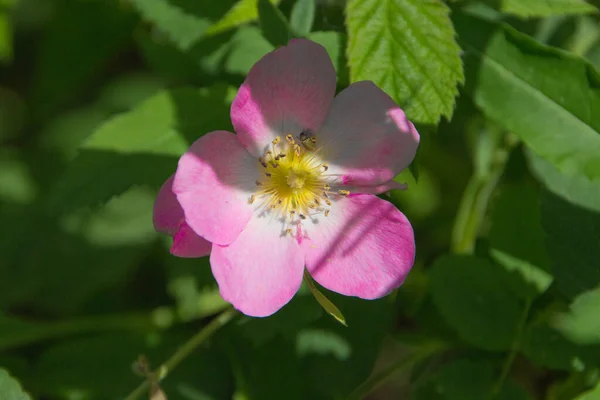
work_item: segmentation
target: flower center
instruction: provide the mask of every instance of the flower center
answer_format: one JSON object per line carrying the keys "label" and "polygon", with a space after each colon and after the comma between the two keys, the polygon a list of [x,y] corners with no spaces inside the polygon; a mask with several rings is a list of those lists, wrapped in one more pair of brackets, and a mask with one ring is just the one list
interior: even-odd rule
{"label": "flower center", "polygon": [[[338,196],[347,196],[351,192],[341,189],[335,189],[339,184],[339,176],[328,174],[328,165],[319,156],[319,150],[315,136],[308,131],[303,131],[296,139],[289,133],[283,141],[279,136],[272,141],[272,145],[258,161],[261,165],[263,170],[263,176],[255,182],[259,190],[248,199],[250,204],[257,202],[259,206],[269,211],[273,210],[281,215],[286,225],[290,224],[299,226],[303,220],[322,214],[328,217],[332,203],[331,198]],[[292,234],[293,229],[284,227],[284,234]],[[295,231],[302,232],[301,228]]]}

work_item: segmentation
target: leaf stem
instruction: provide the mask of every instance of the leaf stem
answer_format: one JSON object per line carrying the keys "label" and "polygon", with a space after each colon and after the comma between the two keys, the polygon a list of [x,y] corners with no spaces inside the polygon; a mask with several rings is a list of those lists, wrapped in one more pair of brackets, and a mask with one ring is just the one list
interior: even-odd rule
{"label": "leaf stem", "polygon": [[355,389],[347,398],[347,400],[361,400],[370,393],[391,378],[394,373],[408,369],[412,367],[417,363],[437,353],[444,351],[447,347],[446,343],[438,342],[433,342],[421,347],[408,357],[399,360],[395,362],[378,374],[372,376]]}
{"label": "leaf stem", "polygon": [[496,398],[500,392],[509,374],[515,359],[520,349],[523,332],[526,324],[533,301],[530,297],[526,302],[526,303],[521,316],[515,337],[510,350],[503,364],[500,376],[492,388],[488,399],[491,400]]}
{"label": "leaf stem", "polygon": [[461,254],[472,254],[475,247],[475,242],[484,217],[486,213],[487,207],[492,193],[504,171],[510,152],[518,143],[512,135],[506,135],[504,138],[504,144],[495,149],[493,159],[490,164],[488,170],[483,173],[476,170],[469,180],[462,197],[453,228],[451,240],[451,248],[454,253]]}
{"label": "leaf stem", "polygon": [[150,389],[152,383],[156,383],[162,380],[181,362],[185,359],[195,350],[209,338],[218,330],[229,322],[238,315],[238,311],[232,308],[228,308],[216,317],[195,335],[185,343],[165,362],[149,375],[155,380],[147,379],[143,382],[124,399],[127,400],[134,400],[138,398],[144,393]]}

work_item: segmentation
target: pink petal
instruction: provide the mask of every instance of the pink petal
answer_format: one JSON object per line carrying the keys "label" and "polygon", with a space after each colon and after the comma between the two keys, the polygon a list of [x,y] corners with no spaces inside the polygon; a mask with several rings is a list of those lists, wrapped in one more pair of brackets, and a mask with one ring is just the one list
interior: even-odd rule
{"label": "pink petal", "polygon": [[202,257],[210,254],[211,243],[200,237],[185,223],[183,210],[179,204],[175,195],[172,191],[172,187],[174,176],[171,176],[163,185],[158,194],[154,205],[153,220],[155,229],[160,232],[166,233],[173,237],[173,244],[171,248],[171,254],[179,257],[190,258]]}
{"label": "pink petal", "polygon": [[260,164],[248,153],[234,134],[223,131],[216,131],[207,134],[196,141],[180,159],[173,183],[173,190],[185,214],[185,220],[196,233],[213,243],[226,245],[234,241],[245,227],[253,212],[253,208],[248,203],[251,193],[256,189],[255,182],[259,175]]}
{"label": "pink petal", "polygon": [[370,81],[361,81],[349,86],[335,97],[327,117],[317,137],[317,142],[322,148],[323,157],[327,159],[332,174],[340,174],[347,185],[376,185],[389,181],[412,162],[419,144],[419,135],[414,126],[390,97]]}
{"label": "pink petal", "polygon": [[296,240],[290,236],[283,236],[281,230],[281,224],[278,220],[257,216],[252,218],[240,236],[228,246],[213,246],[210,262],[213,274],[218,283],[221,295],[225,300],[229,302],[237,309],[249,316],[264,317],[273,314],[290,301],[301,285],[303,273],[304,259],[302,250]]}
{"label": "pink petal", "polygon": [[153,213],[153,219],[154,227],[156,231],[168,234],[172,237],[177,231],[181,223],[184,219],[184,213],[173,192],[172,193],[173,175],[167,179],[160,189],[154,204]]}
{"label": "pink petal", "polygon": [[184,258],[197,258],[209,255],[211,251],[212,244],[196,234],[189,226],[187,223],[183,222],[180,227],[180,228],[173,238],[173,244],[170,251],[173,255]]}
{"label": "pink petal", "polygon": [[373,194],[375,195],[387,192],[391,190],[406,190],[409,185],[400,183],[392,180],[386,182],[382,184],[371,186],[365,186],[361,185],[357,186],[348,186],[348,188],[351,192],[350,196],[357,194]]}
{"label": "pink petal", "polygon": [[311,240],[304,240],[307,268],[316,281],[326,288],[344,295],[355,296],[366,299],[373,299],[385,296],[402,284],[414,263],[415,247],[413,230],[407,218],[390,203],[371,195],[359,195],[342,199],[332,205],[329,217],[318,218],[318,224],[313,225],[309,235]]}
{"label": "pink petal", "polygon": [[296,39],[266,55],[253,66],[232,103],[231,112],[232,123],[241,141],[252,154],[257,157],[261,156],[269,144],[277,135],[284,136],[290,133],[296,136],[306,129],[317,131],[323,122],[335,94],[336,82],[335,70],[325,49],[320,45],[305,39]]}

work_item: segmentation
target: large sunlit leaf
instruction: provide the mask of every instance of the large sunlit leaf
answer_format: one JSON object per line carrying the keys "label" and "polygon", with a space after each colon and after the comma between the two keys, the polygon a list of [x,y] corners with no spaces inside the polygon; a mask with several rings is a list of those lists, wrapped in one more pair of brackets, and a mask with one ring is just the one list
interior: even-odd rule
{"label": "large sunlit leaf", "polygon": [[[258,17],[258,0],[239,0],[222,18],[207,29],[206,34],[216,34],[256,20]],[[275,5],[279,4],[280,0],[268,0]]]}
{"label": "large sunlit leaf", "polygon": [[17,380],[10,376],[6,370],[0,368],[0,397],[3,400],[32,400],[23,390]]}
{"label": "large sunlit leaf", "polygon": [[597,11],[595,7],[584,0],[502,0],[501,11],[524,17],[545,17],[553,15],[578,14],[582,14],[591,13]]}
{"label": "large sunlit leaf", "polygon": [[456,26],[465,55],[467,75],[467,86],[475,101],[485,114],[508,130],[518,135],[535,153],[554,165],[562,172],[570,176],[581,175],[591,180],[600,180],[600,112],[600,77],[591,65],[584,60],[556,49],[539,44],[533,39],[507,26],[495,24],[460,14],[456,19]]}
{"label": "large sunlit leaf", "polygon": [[217,2],[210,2],[190,0],[173,1],[169,0],[130,0],[133,6],[145,20],[151,23],[170,39],[180,50],[188,51],[203,36],[213,21],[221,17],[227,10],[234,1],[229,0],[225,0]]}
{"label": "large sunlit leaf", "polygon": [[436,124],[442,115],[450,119],[454,106],[454,99],[458,92],[457,85],[464,80],[461,60],[459,54],[460,50],[454,38],[455,33],[448,15],[448,8],[441,0],[350,0],[347,5],[346,14],[346,21],[348,29],[348,46],[347,50],[351,81],[372,80],[385,91],[406,111],[409,118],[419,123]]}
{"label": "large sunlit leaf", "polygon": [[582,344],[600,344],[600,287],[593,290],[587,291],[579,295],[570,306],[569,312],[556,315],[554,322],[554,327],[570,340],[575,343]]}
{"label": "large sunlit leaf", "polygon": [[216,86],[212,88],[201,89],[186,88],[160,92],[129,112],[118,116],[108,121],[89,137],[65,173],[56,183],[48,203],[49,210],[53,213],[60,213],[83,206],[92,206],[105,201],[133,186],[145,184],[157,187],[174,172],[178,158],[185,152],[191,143],[207,132],[219,129],[230,130],[229,107],[233,92],[225,86]]}
{"label": "large sunlit leaf", "polygon": [[549,191],[561,197],[569,202],[600,213],[600,182],[593,182],[582,176],[569,176],[562,173],[552,164],[528,150],[526,154],[529,162],[529,166],[534,176],[544,184]]}

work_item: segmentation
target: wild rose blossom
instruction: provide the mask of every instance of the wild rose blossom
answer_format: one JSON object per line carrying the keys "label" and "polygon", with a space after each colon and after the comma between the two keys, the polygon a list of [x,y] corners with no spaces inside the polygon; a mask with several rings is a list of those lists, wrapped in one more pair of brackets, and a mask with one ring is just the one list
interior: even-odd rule
{"label": "wild rose blossom", "polygon": [[232,103],[231,118],[236,134],[225,131],[210,132],[198,139],[180,159],[175,174],[162,187],[155,204],[154,221],[156,229],[173,236],[172,254],[183,257],[198,257],[210,254],[210,264],[223,298],[245,314],[258,317],[271,315],[287,303],[301,286],[305,267],[319,284],[340,294],[368,299],[383,297],[401,285],[414,263],[415,248],[413,230],[407,218],[391,204],[374,195],[399,187],[392,179],[412,162],[419,143],[419,136],[414,126],[392,99],[371,82],[365,81],[352,84],[335,96],[336,78],[331,60],[322,46],[304,39],[296,39],[266,55],[253,66]]}

